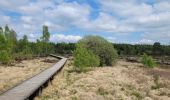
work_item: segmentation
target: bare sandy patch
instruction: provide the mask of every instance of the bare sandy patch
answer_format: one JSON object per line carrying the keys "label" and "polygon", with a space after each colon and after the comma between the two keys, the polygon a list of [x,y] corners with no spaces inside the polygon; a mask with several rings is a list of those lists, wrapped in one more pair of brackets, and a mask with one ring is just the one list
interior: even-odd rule
{"label": "bare sandy patch", "polygon": [[[36,98],[36,100],[169,100],[170,98],[170,80],[164,77],[152,74],[147,74],[151,70],[159,70],[159,68],[153,69],[149,69],[142,67],[142,65],[138,63],[132,63],[121,60],[119,60],[117,64],[115,66],[111,67],[103,67],[93,68],[92,70],[85,73],[78,73],[70,71],[72,68],[71,63],[73,62],[69,61],[68,61],[64,68],[54,79],[51,85],[44,90],[41,96]],[[160,69],[161,71],[166,69]]]}
{"label": "bare sandy patch", "polygon": [[[38,58],[30,60],[24,60],[19,63],[17,63],[13,66],[6,66],[0,65],[0,93],[1,93],[16,85],[21,82],[33,76],[50,67],[56,63],[57,61],[57,59],[55,58],[50,57],[46,58]],[[46,63],[45,60],[45,59],[46,59]]]}

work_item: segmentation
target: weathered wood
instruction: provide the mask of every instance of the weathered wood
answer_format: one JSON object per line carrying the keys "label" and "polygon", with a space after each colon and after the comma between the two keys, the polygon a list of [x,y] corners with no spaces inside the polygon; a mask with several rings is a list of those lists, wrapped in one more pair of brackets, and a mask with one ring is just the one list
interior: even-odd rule
{"label": "weathered wood", "polygon": [[30,98],[30,96],[34,95],[36,91],[41,92],[42,86],[52,77],[63,67],[67,60],[67,58],[61,57],[57,57],[57,56],[55,57],[62,59],[53,66],[44,71],[37,75],[27,80],[15,87],[7,91],[1,95],[0,96],[0,100],[25,100]]}

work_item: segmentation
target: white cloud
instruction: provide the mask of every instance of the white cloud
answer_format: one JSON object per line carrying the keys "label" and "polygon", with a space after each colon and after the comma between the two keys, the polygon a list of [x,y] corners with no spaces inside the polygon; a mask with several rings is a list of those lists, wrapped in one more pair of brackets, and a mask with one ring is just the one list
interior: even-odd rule
{"label": "white cloud", "polygon": [[[114,16],[117,16],[122,19],[117,19],[119,23],[118,26],[125,27],[123,30],[125,32],[140,32],[144,35],[142,35],[143,38],[152,39],[155,41],[159,40],[163,40],[163,39],[168,41],[168,40],[170,33],[170,19],[169,21],[170,15],[170,1],[164,0],[159,0],[155,1],[153,5],[150,5],[144,2],[140,2],[136,0],[127,0],[126,2],[123,0],[118,1],[116,0],[108,0],[104,1],[105,0],[101,1],[100,2],[102,6],[102,11],[105,12],[109,13],[113,13]],[[141,42],[143,41],[142,39]],[[129,30],[131,31],[128,31]]]}
{"label": "white cloud", "polygon": [[50,39],[50,41],[55,42],[55,43],[58,42],[69,42],[73,43],[78,41],[79,40],[83,38],[80,36],[75,35],[71,35],[57,34],[53,34]]}
{"label": "white cloud", "polygon": [[114,37],[109,36],[109,37],[106,38],[108,41],[113,43],[116,42],[116,38]]}
{"label": "white cloud", "polygon": [[[68,42],[74,43],[81,39],[82,39],[82,37],[77,35],[71,35],[57,34],[51,34],[50,39],[50,41],[55,43],[59,42],[63,42],[70,43]],[[38,38],[39,40],[42,34],[37,34],[33,33],[35,34],[32,33],[30,34],[19,34],[18,40],[19,39],[23,38],[24,35],[27,35],[29,40],[30,41],[35,42]]]}
{"label": "white cloud", "polygon": [[[0,25],[9,24],[13,28],[20,34],[27,34],[40,33],[44,24],[49,26],[49,29],[51,33],[67,31],[73,27],[80,29],[83,31],[91,33],[100,33],[105,32],[115,34],[113,33],[125,34],[129,34],[133,32],[138,32],[142,33],[141,38],[144,38],[148,40],[162,40],[164,39],[168,41],[170,34],[170,1],[166,0],[155,0],[152,5],[146,3],[147,0],[108,0],[100,0],[96,1],[102,6],[98,10],[98,14],[95,18],[91,19],[92,11],[94,8],[89,5],[85,3],[78,4],[76,1],[72,2],[66,2],[63,0],[38,0],[33,2],[28,0],[1,0],[0,5],[1,6],[0,13],[0,18],[1,20]],[[14,21],[14,17],[5,14],[4,11],[11,11],[22,15],[17,17],[17,21]],[[75,41],[70,39],[72,37],[67,35],[67,40],[65,37],[65,41]],[[63,38],[62,35],[57,35],[52,38],[58,37],[59,38]],[[64,40],[59,40],[62,41]]]}
{"label": "white cloud", "polygon": [[126,2],[123,0],[101,0],[100,2],[102,6],[102,10],[105,12],[111,12],[116,14],[122,17],[123,17],[127,18],[125,17],[139,16],[148,15],[152,13],[152,6],[150,5],[148,5],[144,3],[138,3],[137,1],[133,0],[126,0]]}
{"label": "white cloud", "polygon": [[153,40],[147,39],[143,39],[138,42],[136,43],[139,44],[153,44],[155,42]]}
{"label": "white cloud", "polygon": [[170,1],[164,1],[157,3],[154,5],[155,11],[156,12],[166,12],[164,11],[169,12],[170,12]]}
{"label": "white cloud", "polygon": [[9,17],[10,16],[0,15],[0,19],[1,19],[0,25],[4,26],[4,25],[12,23],[11,22],[11,18]]}

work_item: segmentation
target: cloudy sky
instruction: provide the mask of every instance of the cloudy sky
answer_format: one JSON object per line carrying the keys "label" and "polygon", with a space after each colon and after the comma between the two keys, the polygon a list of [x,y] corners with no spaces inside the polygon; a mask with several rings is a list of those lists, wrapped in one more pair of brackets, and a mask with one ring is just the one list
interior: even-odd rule
{"label": "cloudy sky", "polygon": [[18,33],[18,38],[21,38],[24,34],[28,35],[30,41],[34,41],[41,36],[42,30],[42,25],[49,25],[49,30],[51,34],[51,41],[56,42],[75,42],[82,38],[83,36],[88,35],[99,35],[107,39],[112,42],[121,43],[146,43],[151,44],[156,41],[166,44],[170,44],[170,0],[0,0],[0,26],[4,26],[7,24],[12,28]]}

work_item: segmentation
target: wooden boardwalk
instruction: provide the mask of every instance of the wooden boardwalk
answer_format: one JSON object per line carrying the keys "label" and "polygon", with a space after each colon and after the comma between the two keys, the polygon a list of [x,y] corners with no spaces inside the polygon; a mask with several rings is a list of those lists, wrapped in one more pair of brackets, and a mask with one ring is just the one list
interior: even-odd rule
{"label": "wooden boardwalk", "polygon": [[37,75],[27,80],[15,87],[7,91],[1,95],[0,96],[0,100],[31,100],[36,94],[34,93],[38,92],[42,92],[41,91],[44,86],[44,84],[48,84],[48,80],[49,82],[57,72],[63,67],[67,60],[67,58],[57,56],[59,57],[56,57],[62,59],[53,66],[44,71]]}

